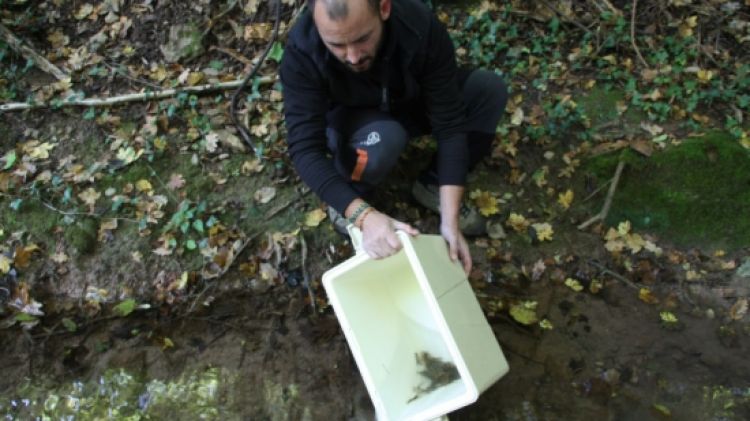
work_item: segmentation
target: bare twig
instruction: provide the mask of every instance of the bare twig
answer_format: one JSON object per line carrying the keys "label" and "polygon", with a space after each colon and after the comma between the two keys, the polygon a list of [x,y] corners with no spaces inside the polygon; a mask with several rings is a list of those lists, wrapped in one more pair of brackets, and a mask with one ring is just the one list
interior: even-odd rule
{"label": "bare twig", "polygon": [[625,163],[622,159],[618,164],[616,171],[611,184],[603,207],[599,213],[593,217],[578,226],[578,229],[581,230],[585,229],[592,224],[598,221],[606,219],[619,181],[620,177],[625,165]]}
{"label": "bare twig", "polygon": [[215,46],[210,46],[210,50],[214,51],[218,51],[228,55],[238,61],[246,65],[246,66],[250,66],[254,64],[251,60],[236,51],[232,49]]}
{"label": "bare twig", "polygon": [[633,3],[631,13],[631,26],[630,24],[631,40],[632,46],[643,66],[648,69],[649,67],[647,63],[641,53],[638,47],[636,42],[635,31],[636,11],[637,11],[638,0],[633,0]]}
{"label": "bare twig", "polygon": [[[64,100],[59,104],[55,104],[55,107],[75,106],[92,107],[99,107],[131,102],[148,101],[176,96],[181,93],[191,93],[198,94],[223,90],[229,90],[239,87],[243,82],[243,80],[236,80],[228,82],[202,85],[189,87],[133,93],[106,98],[89,98]],[[39,103],[14,103],[0,104],[0,112],[45,108],[53,106],[50,101]],[[265,76],[258,79],[260,84],[270,84],[276,81],[276,76]]]}
{"label": "bare twig", "polygon": [[70,78],[69,75],[61,70],[38,53],[17,37],[8,29],[4,25],[0,24],[0,34],[11,48],[28,59],[34,62],[37,67],[53,76],[59,80],[65,80]]}
{"label": "bare twig", "polygon": [[599,263],[594,260],[588,260],[588,263],[598,268],[601,273],[609,275],[616,279],[621,281],[626,285],[639,291],[640,287],[628,279],[621,275],[611,270],[605,266]]}
{"label": "bare twig", "polygon": [[313,314],[317,314],[316,300],[310,278],[306,263],[307,259],[307,247],[304,235],[301,230],[299,235],[302,251],[301,250],[302,259],[303,285],[307,288],[311,306],[313,311]]}
{"label": "bare twig", "polygon": [[569,18],[565,15],[553,5],[546,0],[540,0],[545,6],[557,14],[564,22],[568,22],[573,24],[587,33],[591,32],[589,29],[579,22],[575,20]]}
{"label": "bare twig", "polygon": [[618,15],[622,15],[622,12],[613,5],[610,1],[606,0],[602,0],[603,3],[614,13]]}
{"label": "bare twig", "polygon": [[216,23],[233,10],[238,3],[238,0],[233,0],[227,8],[214,17],[209,19],[207,26],[203,33],[203,36],[207,35]]}
{"label": "bare twig", "polygon": [[605,182],[600,186],[596,188],[596,189],[585,198],[581,201],[584,202],[584,203],[591,199],[603,189],[609,185],[612,181],[611,179]]}

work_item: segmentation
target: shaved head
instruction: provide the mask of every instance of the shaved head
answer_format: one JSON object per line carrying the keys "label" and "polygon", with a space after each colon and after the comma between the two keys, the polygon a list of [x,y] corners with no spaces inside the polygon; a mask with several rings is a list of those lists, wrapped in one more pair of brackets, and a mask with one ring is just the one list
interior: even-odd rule
{"label": "shaved head", "polygon": [[349,13],[349,3],[353,1],[366,1],[374,13],[378,13],[379,9],[379,0],[307,0],[308,6],[310,10],[314,10],[316,3],[319,1],[324,4],[326,13],[331,20],[338,20],[346,18]]}

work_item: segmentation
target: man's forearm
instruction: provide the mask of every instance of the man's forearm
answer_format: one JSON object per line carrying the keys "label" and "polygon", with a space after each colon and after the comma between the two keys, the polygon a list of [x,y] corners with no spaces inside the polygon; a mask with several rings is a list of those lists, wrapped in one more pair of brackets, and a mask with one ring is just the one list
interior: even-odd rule
{"label": "man's forearm", "polygon": [[458,227],[461,202],[463,195],[464,187],[459,185],[444,185],[440,187],[440,203],[441,225],[456,228]]}

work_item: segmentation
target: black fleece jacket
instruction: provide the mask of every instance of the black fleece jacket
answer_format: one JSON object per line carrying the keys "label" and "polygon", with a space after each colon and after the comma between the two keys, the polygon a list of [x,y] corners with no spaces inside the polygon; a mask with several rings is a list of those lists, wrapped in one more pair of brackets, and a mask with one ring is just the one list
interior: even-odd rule
{"label": "black fleece jacket", "polygon": [[326,113],[337,106],[380,109],[389,112],[396,120],[407,121],[419,112],[429,117],[429,125],[437,141],[438,180],[440,185],[464,185],[469,161],[464,128],[465,111],[457,80],[457,68],[453,44],[444,26],[427,7],[418,0],[392,0],[392,12],[384,27],[384,41],[369,72],[356,73],[349,70],[330,53],[320,38],[309,10],[305,11],[291,30],[280,67],[280,75],[283,87],[285,118],[288,134],[288,152],[301,179],[324,201],[341,213],[359,195],[336,170],[327,150],[326,133]]}

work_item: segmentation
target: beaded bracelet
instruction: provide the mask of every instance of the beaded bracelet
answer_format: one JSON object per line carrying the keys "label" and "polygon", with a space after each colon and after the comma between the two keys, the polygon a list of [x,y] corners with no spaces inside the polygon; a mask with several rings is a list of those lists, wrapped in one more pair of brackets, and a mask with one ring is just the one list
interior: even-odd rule
{"label": "beaded bracelet", "polygon": [[348,219],[347,217],[347,222],[354,225],[355,224],[357,220],[365,210],[371,207],[368,203],[363,201],[359,205],[354,211]]}
{"label": "beaded bracelet", "polygon": [[354,225],[361,230],[365,219],[369,214],[375,210],[373,207],[367,207],[361,214],[357,220],[355,220]]}

